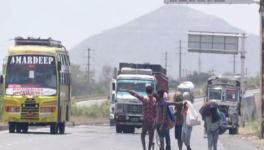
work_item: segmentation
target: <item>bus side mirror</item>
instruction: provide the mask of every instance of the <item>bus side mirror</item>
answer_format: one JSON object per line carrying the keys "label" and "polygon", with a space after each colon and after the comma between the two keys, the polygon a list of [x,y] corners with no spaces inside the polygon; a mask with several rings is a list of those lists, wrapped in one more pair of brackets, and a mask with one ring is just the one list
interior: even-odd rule
{"label": "bus side mirror", "polygon": [[0,75],[0,84],[3,84],[3,75]]}
{"label": "bus side mirror", "polygon": [[58,61],[58,70],[61,71],[61,67],[62,65],[60,61]]}

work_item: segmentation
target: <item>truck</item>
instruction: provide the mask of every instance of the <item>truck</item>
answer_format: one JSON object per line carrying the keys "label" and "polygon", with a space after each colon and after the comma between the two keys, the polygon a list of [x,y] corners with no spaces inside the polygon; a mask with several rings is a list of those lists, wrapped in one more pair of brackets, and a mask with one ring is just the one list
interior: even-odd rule
{"label": "truck", "polygon": [[205,95],[205,100],[208,102],[213,102],[217,104],[218,104],[219,110],[225,114],[228,125],[229,134],[238,134],[239,123],[239,119],[241,106],[241,99],[242,95],[241,86],[241,80],[239,76],[213,76],[208,79],[207,83],[207,87]]}
{"label": "truck", "polygon": [[193,104],[194,100],[194,91],[193,93],[194,88],[194,84],[190,81],[185,81],[181,83],[177,86],[177,91],[181,92],[183,95],[184,92],[188,92],[190,95],[190,100]]}
{"label": "truck", "polygon": [[116,133],[134,133],[136,128],[141,128],[143,121],[143,106],[142,102],[127,92],[123,92],[122,89],[128,89],[133,90],[137,92],[143,96],[147,96],[145,90],[146,86],[152,86],[155,92],[160,89],[162,89],[168,93],[168,79],[166,75],[166,70],[161,65],[147,64],[122,63],[120,62],[118,73],[115,81],[116,85],[115,89],[114,108],[113,112],[114,112],[115,125],[116,129]]}

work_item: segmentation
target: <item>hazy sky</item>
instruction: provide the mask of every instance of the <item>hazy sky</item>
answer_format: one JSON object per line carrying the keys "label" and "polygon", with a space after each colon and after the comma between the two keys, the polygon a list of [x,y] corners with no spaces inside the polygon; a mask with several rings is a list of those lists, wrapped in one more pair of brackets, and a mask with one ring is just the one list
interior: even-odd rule
{"label": "hazy sky", "polygon": [[[66,46],[70,48],[76,45],[84,39],[108,29],[119,26],[163,6],[163,0],[4,0],[0,0],[0,49],[9,45],[8,40],[13,38],[19,35],[23,36],[44,37],[51,37],[62,40]],[[252,5],[186,5],[188,6],[209,14],[223,18],[231,24],[248,32],[259,34],[259,22],[258,5]]]}

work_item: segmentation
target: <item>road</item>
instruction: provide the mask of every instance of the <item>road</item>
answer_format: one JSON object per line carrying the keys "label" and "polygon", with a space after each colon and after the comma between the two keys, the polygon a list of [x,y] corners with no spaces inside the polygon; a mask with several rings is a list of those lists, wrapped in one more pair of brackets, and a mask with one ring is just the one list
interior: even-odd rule
{"label": "road", "polygon": [[[49,149],[60,150],[60,149],[67,150],[141,150],[140,135],[140,130],[136,130],[135,134],[115,134],[115,128],[105,125],[99,126],[84,126],[66,127],[66,134],[62,135],[49,135],[49,128],[45,128],[31,129],[28,134],[10,134],[6,131],[0,131],[0,149],[3,150],[45,150]],[[258,148],[251,143],[236,136],[232,136],[225,134],[221,135],[219,143],[219,150],[259,150],[262,148]],[[203,129],[202,125],[193,128],[191,143],[193,150],[207,150],[207,139],[203,138]],[[174,128],[171,132],[172,144],[172,149],[177,150],[176,141],[173,136]],[[198,108],[202,104],[201,100],[194,105]],[[154,150],[158,150],[157,146]]]}

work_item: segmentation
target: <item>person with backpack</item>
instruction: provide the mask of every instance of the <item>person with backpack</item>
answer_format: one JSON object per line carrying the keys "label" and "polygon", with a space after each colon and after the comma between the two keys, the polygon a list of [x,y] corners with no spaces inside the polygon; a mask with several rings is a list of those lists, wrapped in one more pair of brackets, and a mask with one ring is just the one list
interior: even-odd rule
{"label": "person with backpack", "polygon": [[181,113],[183,105],[183,98],[182,93],[177,91],[174,95],[173,99],[174,103],[173,101],[175,108],[175,115],[176,119],[175,126],[175,137],[177,141],[179,150],[182,150],[182,146],[183,144],[181,137],[182,133],[183,117],[182,113]]}
{"label": "person with backpack", "polygon": [[218,107],[219,106],[215,103],[212,102],[205,105],[202,112],[201,112],[203,117],[205,118],[205,122],[207,135],[208,143],[208,150],[217,150],[217,146],[219,134],[220,129],[221,125],[221,115],[223,115],[224,114],[220,114]]}
{"label": "person with backpack", "polygon": [[[158,93],[157,109],[157,113],[156,126],[157,132],[159,136],[160,142],[160,150],[167,150],[171,150],[170,141],[170,122],[170,118],[169,113],[170,113],[168,101],[167,103],[166,98],[164,94],[165,93],[163,90],[159,90]],[[166,148],[164,149],[164,138],[166,142]]]}
{"label": "person with backpack", "polygon": [[151,149],[153,146],[154,131],[155,127],[156,111],[156,99],[153,95],[153,90],[152,86],[146,86],[146,90],[147,96],[145,97],[141,96],[136,92],[132,90],[123,89],[123,91],[125,91],[129,93],[137,98],[143,103],[143,122],[142,129],[141,138],[143,149],[144,150],[146,150],[145,137],[148,132],[149,138],[148,150],[152,150]]}

